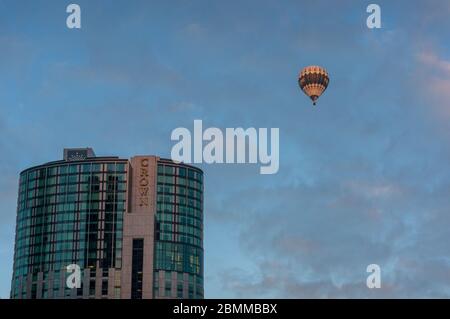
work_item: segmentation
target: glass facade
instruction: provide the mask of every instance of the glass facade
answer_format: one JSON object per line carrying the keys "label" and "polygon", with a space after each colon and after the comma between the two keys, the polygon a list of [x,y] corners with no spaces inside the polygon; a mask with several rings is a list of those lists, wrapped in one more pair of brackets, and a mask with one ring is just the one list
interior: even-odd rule
{"label": "glass facade", "polygon": [[174,164],[170,161],[160,161],[157,170],[157,207],[155,224],[154,273],[154,297],[196,298],[204,298],[203,288],[203,171],[190,166]]}
{"label": "glass facade", "polygon": [[[76,298],[186,298],[195,299],[204,297],[203,284],[203,172],[195,167],[152,156],[137,156],[128,160],[115,157],[95,157],[92,149],[64,149],[64,160],[52,162],[25,170],[20,174],[17,209],[16,232],[11,297],[15,299]],[[68,265],[79,270],[81,286],[73,288],[67,280],[73,273],[67,270]]]}
{"label": "glass facade", "polygon": [[[70,296],[74,297],[73,292],[65,288],[66,266],[72,264],[79,265],[84,276],[86,268],[94,278],[98,269],[105,282],[108,278],[108,268],[121,268],[122,233],[126,198],[127,160],[97,160],[74,162],[56,162],[30,169],[21,173],[19,187],[14,264],[11,294],[11,298],[62,298]],[[89,282],[88,295],[95,295],[95,283]],[[84,296],[83,288],[79,288],[75,296]],[[107,292],[107,283],[102,283],[102,294]]]}

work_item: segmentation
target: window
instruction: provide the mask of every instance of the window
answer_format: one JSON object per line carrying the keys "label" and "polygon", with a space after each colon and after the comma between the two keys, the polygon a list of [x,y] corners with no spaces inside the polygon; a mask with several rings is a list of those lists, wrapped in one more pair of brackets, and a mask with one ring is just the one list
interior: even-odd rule
{"label": "window", "polygon": [[177,285],[177,296],[178,298],[182,298],[183,296],[183,282],[178,282]]}
{"label": "window", "polygon": [[108,295],[108,280],[102,280],[102,294],[103,296]]}
{"label": "window", "polygon": [[131,299],[142,299],[142,294],[143,272],[143,261],[144,243],[144,239],[133,239],[132,250],[132,276]]}
{"label": "window", "polygon": [[93,280],[91,279],[89,283],[89,295],[94,296],[95,294],[95,279]]}

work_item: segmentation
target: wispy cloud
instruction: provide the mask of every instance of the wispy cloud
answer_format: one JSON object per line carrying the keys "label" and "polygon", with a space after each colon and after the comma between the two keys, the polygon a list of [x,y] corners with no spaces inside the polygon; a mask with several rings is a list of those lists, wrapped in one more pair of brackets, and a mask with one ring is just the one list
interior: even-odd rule
{"label": "wispy cloud", "polygon": [[428,52],[423,52],[418,55],[418,59],[424,64],[429,67],[433,69],[434,72],[437,72],[447,76],[450,77],[450,61],[448,61],[439,57],[438,57],[436,53],[432,51],[426,51]]}

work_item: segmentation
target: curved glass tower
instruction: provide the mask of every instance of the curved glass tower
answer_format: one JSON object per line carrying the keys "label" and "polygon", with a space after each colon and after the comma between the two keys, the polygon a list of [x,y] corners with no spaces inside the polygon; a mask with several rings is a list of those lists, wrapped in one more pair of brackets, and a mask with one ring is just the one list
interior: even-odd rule
{"label": "curved glass tower", "polygon": [[203,298],[203,172],[197,168],[152,156],[136,156],[129,160],[116,157],[96,157],[92,149],[65,149],[64,160],[52,162],[24,170],[20,175],[13,275],[10,298]]}
{"label": "curved glass tower", "polygon": [[203,293],[203,179],[203,174],[201,170],[191,167],[181,166],[170,161],[160,159],[158,163],[157,176],[157,202],[155,236],[154,297],[203,298]]}

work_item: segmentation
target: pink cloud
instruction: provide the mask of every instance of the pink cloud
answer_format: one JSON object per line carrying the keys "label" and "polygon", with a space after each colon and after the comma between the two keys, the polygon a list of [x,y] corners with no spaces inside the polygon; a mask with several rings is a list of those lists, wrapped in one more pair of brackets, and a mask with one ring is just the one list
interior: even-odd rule
{"label": "pink cloud", "polygon": [[419,63],[419,67],[416,75],[419,81],[418,85],[425,90],[425,99],[430,102],[429,106],[438,119],[442,120],[443,119],[447,122],[450,117],[450,61],[439,56],[431,50],[429,50],[418,55],[417,59]]}
{"label": "pink cloud", "polygon": [[435,70],[445,74],[450,77],[450,62],[442,59],[438,57],[434,52],[428,51],[429,52],[424,52],[418,55],[419,61],[420,61],[425,65],[434,69]]}

